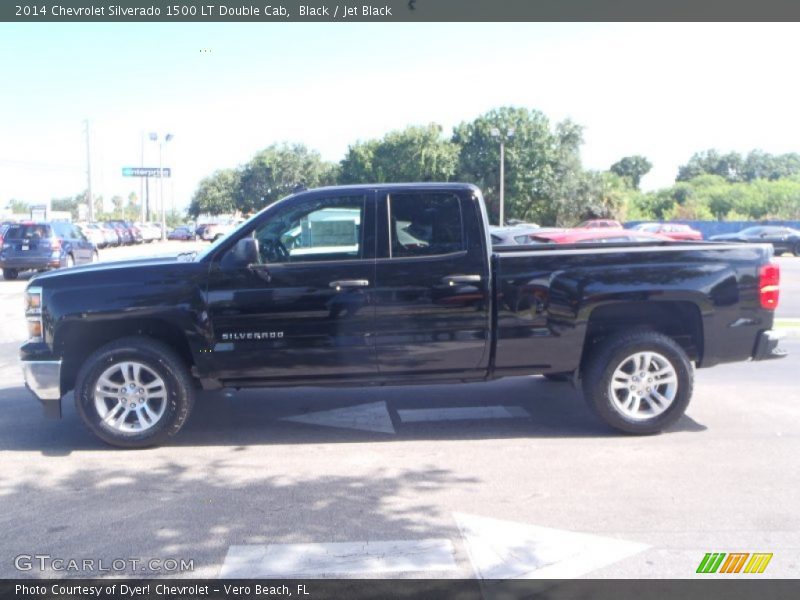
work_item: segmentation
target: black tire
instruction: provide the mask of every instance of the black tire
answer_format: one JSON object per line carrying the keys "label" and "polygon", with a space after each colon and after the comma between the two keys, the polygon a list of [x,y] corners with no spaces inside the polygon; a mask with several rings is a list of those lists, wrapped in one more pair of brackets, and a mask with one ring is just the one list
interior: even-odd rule
{"label": "black tire", "polygon": [[3,268],[2,273],[3,271],[3,278],[8,281],[17,279],[19,274],[19,270],[12,268]]}
{"label": "black tire", "polygon": [[[185,364],[175,352],[164,343],[149,338],[133,336],[121,339],[107,344],[96,351],[85,361],[78,374],[74,393],[77,410],[85,424],[94,434],[110,445],[125,448],[138,448],[154,446],[162,444],[178,433],[186,421],[193,407],[195,387]],[[123,432],[110,426],[102,420],[95,404],[94,391],[100,376],[112,365],[126,361],[136,361],[154,372],[163,380],[166,390],[166,405],[160,418],[148,430]]]}
{"label": "black tire", "polygon": [[566,372],[560,372],[556,373],[547,373],[542,375],[550,381],[555,382],[567,382],[572,378],[572,373]]}
{"label": "black tire", "polygon": [[[584,364],[583,375],[583,390],[585,399],[601,419],[614,428],[627,433],[642,435],[658,433],[678,420],[684,413],[691,399],[693,387],[693,373],[691,364],[685,352],[673,339],[653,331],[637,330],[617,334],[606,339],[593,349]],[[659,362],[663,358],[674,370],[677,388],[674,392],[674,397],[666,409],[656,415],[647,417],[645,413],[635,418],[622,411],[620,396],[626,396],[630,393],[625,389],[614,392],[616,397],[612,399],[611,382],[615,372],[626,364],[626,360],[640,352],[657,353]],[[635,406],[652,411],[657,410],[652,401],[646,399],[644,394],[648,394],[642,386],[641,391],[631,392],[632,397],[640,393],[642,399]],[[649,384],[660,393],[669,393],[669,386]],[[634,385],[649,385],[643,381]],[[653,380],[648,376],[647,381]]]}

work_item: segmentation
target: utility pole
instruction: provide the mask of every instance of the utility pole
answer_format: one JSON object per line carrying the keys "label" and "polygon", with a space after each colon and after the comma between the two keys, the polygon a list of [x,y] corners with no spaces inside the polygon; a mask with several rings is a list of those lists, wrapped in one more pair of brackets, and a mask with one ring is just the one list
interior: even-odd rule
{"label": "utility pole", "polygon": [[499,224],[502,228],[504,224],[504,184],[505,180],[504,173],[504,141],[501,140],[500,145],[500,179],[499,202]]}
{"label": "utility pole", "polygon": [[508,127],[505,133],[501,132],[500,129],[495,127],[490,130],[492,137],[500,140],[500,170],[499,193],[499,226],[504,226],[504,189],[505,185],[504,166],[504,152],[505,142],[513,137],[515,132],[514,128]]}
{"label": "utility pole", "polygon": [[90,140],[90,133],[89,120],[85,119],[86,146],[87,168],[87,189],[88,211],[88,216],[89,222],[94,222],[94,210],[92,190],[91,171]]}
{"label": "utility pole", "polygon": [[[145,203],[144,189],[145,185],[145,178],[140,178],[140,194],[139,198],[141,206],[141,213],[140,222],[147,222],[146,216]],[[140,167],[144,168],[144,148],[145,144],[144,131],[141,131],[141,156]]]}

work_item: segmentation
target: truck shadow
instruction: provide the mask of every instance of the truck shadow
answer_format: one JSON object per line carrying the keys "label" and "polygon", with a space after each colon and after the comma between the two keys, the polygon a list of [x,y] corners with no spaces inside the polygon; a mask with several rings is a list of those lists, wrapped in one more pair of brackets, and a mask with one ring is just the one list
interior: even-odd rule
{"label": "truck shadow", "polygon": [[[580,394],[570,384],[551,382],[540,377],[517,377],[487,383],[390,387],[350,388],[289,388],[210,392],[200,393],[189,421],[172,443],[178,446],[232,446],[375,442],[387,443],[409,440],[450,440],[524,438],[579,438],[628,437],[609,428],[593,415]],[[0,389],[0,400],[9,408],[0,422],[0,437],[3,449],[10,451],[39,451],[47,455],[67,455],[74,451],[106,448],[82,424],[75,410],[71,394],[63,400],[63,421],[45,420],[37,403],[23,387]],[[707,427],[684,415],[667,433],[704,431]]]}

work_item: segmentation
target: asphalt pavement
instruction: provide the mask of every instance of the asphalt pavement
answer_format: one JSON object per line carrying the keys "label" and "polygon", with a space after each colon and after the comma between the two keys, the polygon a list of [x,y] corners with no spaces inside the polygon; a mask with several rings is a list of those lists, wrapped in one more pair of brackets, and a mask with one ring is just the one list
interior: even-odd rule
{"label": "asphalt pavement", "polygon": [[[485,384],[368,388],[250,390],[201,394],[192,417],[172,446],[127,452],[106,447],[83,427],[68,395],[62,421],[45,421],[38,404],[23,387],[15,352],[26,331],[21,316],[23,282],[0,282],[0,510],[0,577],[38,577],[94,575],[101,564],[110,569],[101,575],[164,575],[216,577],[495,577],[692,578],[706,552],[772,553],[764,574],[737,576],[800,578],[800,394],[796,374],[800,368],[800,339],[786,339],[787,359],[727,365],[697,371],[695,395],[685,417],[667,432],[647,438],[616,434],[594,418],[572,386],[535,377],[512,378]],[[92,570],[76,571],[52,559],[94,560]],[[167,559],[192,563],[175,571]],[[35,555],[50,555],[41,571]],[[793,293],[783,290],[780,313]],[[783,272],[793,272],[800,258]]]}

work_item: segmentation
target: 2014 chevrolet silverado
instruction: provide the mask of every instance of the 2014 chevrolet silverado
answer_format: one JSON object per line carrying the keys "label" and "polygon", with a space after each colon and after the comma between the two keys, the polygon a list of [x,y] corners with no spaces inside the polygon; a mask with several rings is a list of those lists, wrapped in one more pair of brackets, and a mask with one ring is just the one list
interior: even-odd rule
{"label": "2014 chevrolet silverado", "polygon": [[180,430],[190,413],[196,388],[482,381],[505,376],[533,374],[574,379],[597,414],[615,429],[637,434],[656,433],[683,415],[692,394],[694,366],[782,357],[772,325],[779,294],[779,271],[768,245],[660,242],[491,247],[482,195],[474,185],[428,183],[324,188],[298,192],[264,209],[200,254],[93,265],[35,276],[25,291],[30,339],[20,349],[26,382],[50,415],[61,416],[61,398],[73,389],[77,410],[89,429],[111,445],[134,447],[163,443]]}

